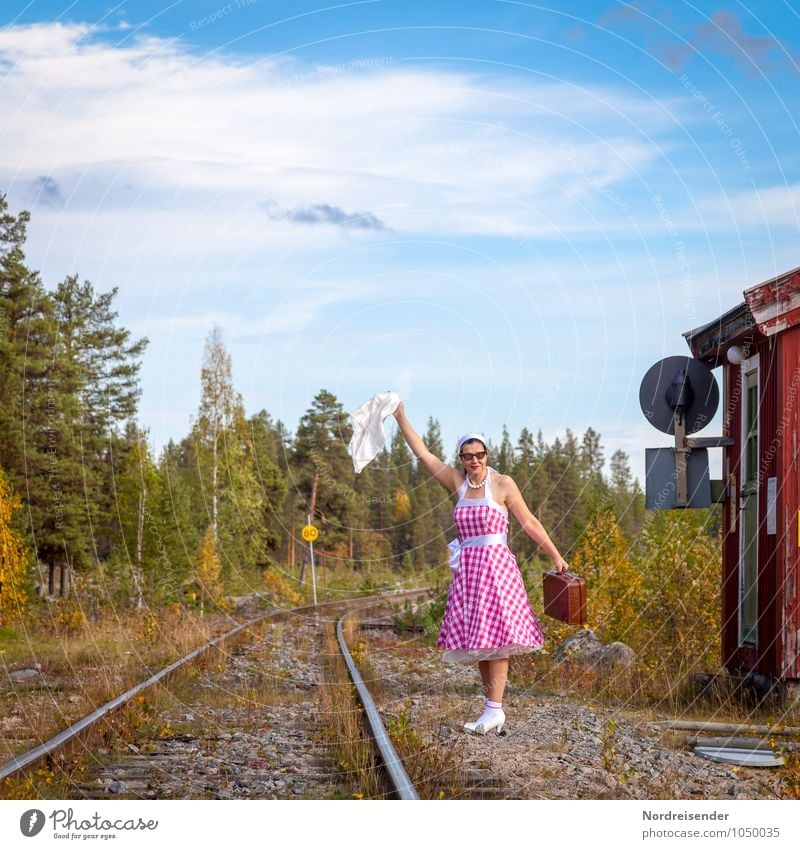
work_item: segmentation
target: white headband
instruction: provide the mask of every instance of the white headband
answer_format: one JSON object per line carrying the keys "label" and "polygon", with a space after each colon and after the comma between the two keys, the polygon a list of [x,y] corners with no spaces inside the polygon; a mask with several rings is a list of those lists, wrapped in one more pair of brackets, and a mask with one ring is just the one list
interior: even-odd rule
{"label": "white headband", "polygon": [[474,440],[478,440],[486,446],[486,441],[485,437],[481,434],[477,433],[468,433],[459,438],[458,443],[458,451],[460,454],[461,447],[467,442]]}

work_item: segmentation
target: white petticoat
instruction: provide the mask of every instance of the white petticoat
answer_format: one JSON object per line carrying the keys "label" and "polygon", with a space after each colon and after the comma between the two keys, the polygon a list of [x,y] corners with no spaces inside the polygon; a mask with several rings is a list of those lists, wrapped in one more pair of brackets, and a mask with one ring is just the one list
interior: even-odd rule
{"label": "white petticoat", "polygon": [[518,654],[542,651],[543,647],[533,647],[529,645],[512,644],[506,646],[470,649],[453,649],[444,651],[441,658],[445,662],[461,664],[478,662],[486,660],[503,659]]}

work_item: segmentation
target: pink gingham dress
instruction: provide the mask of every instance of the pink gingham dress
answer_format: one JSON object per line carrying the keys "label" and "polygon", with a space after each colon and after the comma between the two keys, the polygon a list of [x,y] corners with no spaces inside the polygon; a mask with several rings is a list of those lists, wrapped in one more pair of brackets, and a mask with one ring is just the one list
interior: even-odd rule
{"label": "pink gingham dress", "polygon": [[489,466],[484,498],[466,498],[467,484],[466,479],[459,491],[459,499],[453,512],[461,545],[459,565],[452,578],[437,644],[445,649],[441,659],[449,662],[464,663],[508,657],[513,654],[536,651],[543,647],[544,641],[539,624],[529,602],[515,557],[504,541],[470,547],[469,539],[486,535],[508,535],[508,510],[492,499],[491,475],[495,470]]}

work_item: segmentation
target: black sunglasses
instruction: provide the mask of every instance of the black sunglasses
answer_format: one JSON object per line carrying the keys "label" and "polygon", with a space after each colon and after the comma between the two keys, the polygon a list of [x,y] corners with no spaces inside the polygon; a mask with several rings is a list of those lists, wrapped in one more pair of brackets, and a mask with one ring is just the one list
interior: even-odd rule
{"label": "black sunglasses", "polygon": [[479,460],[483,460],[486,457],[487,453],[486,451],[480,451],[475,453],[465,452],[460,454],[460,458],[465,461],[469,462],[474,458]]}

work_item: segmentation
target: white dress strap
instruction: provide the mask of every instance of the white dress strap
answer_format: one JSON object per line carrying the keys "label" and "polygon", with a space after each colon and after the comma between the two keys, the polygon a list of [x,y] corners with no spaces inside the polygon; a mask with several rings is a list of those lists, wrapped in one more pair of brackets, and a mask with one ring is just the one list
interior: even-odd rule
{"label": "white dress strap", "polygon": [[465,496],[467,490],[468,478],[466,477],[459,490],[459,498],[456,507],[465,504],[476,505],[485,504],[493,504],[502,512],[506,514],[509,512],[506,507],[494,501],[493,496],[491,480],[491,472],[499,473],[492,467],[488,467],[485,487],[484,492],[484,497],[476,499],[471,498],[467,499]]}
{"label": "white dress strap", "polygon": [[507,508],[494,500],[493,496],[491,480],[491,474],[488,472],[494,472],[499,474],[495,468],[488,467],[485,492],[487,503],[493,504],[502,512],[507,514],[508,512]]}
{"label": "white dress strap", "polygon": [[492,493],[491,474],[492,471],[496,471],[491,467],[487,466],[487,471],[485,485],[485,497],[489,502],[493,501]]}

